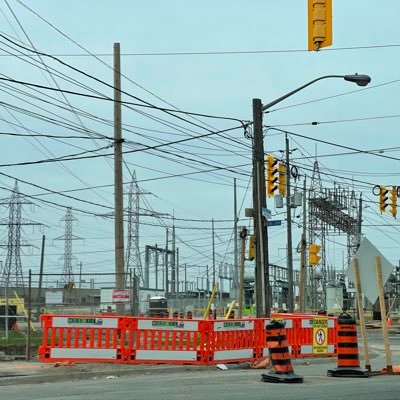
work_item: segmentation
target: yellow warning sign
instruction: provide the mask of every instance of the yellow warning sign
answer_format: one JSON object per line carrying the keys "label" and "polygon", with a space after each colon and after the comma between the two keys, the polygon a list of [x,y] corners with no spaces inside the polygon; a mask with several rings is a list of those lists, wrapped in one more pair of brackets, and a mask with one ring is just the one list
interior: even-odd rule
{"label": "yellow warning sign", "polygon": [[318,317],[313,319],[313,354],[328,354],[328,318]]}

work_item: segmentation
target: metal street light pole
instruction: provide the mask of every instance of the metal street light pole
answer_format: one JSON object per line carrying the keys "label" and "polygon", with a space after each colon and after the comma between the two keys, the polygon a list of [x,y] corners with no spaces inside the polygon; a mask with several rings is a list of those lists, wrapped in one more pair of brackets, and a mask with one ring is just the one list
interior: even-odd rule
{"label": "metal street light pole", "polygon": [[328,75],[317,78],[297,88],[269,103],[262,105],[261,99],[253,99],[253,150],[252,154],[253,158],[253,218],[254,232],[256,240],[255,257],[255,285],[256,317],[270,316],[271,302],[271,292],[269,280],[269,263],[268,240],[268,232],[262,212],[263,208],[266,208],[266,191],[264,161],[263,128],[263,112],[305,88],[320,80],[331,78],[338,78],[355,83],[359,86],[366,86],[371,82],[371,78],[367,75],[353,74],[355,75]]}

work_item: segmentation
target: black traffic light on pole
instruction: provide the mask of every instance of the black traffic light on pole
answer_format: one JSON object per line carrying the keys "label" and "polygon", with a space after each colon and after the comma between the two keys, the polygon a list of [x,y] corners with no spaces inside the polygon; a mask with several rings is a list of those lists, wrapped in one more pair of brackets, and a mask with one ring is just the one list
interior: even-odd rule
{"label": "black traffic light on pole", "polygon": [[379,199],[379,205],[380,211],[381,213],[386,212],[386,209],[388,205],[388,189],[384,186],[380,186]]}
{"label": "black traffic light on pole", "polygon": [[390,205],[390,212],[395,219],[397,215],[397,199],[398,187],[394,186],[393,186],[391,190],[389,191]]}
{"label": "black traffic light on pole", "polygon": [[268,154],[267,157],[267,164],[266,162],[267,170],[267,196],[272,197],[276,194],[274,193],[278,188],[278,165],[277,167],[278,161],[273,154]]}

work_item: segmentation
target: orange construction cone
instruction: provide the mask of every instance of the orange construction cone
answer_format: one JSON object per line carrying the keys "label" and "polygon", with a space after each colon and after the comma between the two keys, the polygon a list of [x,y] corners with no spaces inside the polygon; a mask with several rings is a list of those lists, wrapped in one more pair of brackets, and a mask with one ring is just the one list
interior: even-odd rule
{"label": "orange construction cone", "polygon": [[281,383],[303,383],[303,377],[295,374],[293,368],[290,357],[288,344],[286,336],[286,331],[284,323],[272,320],[271,323],[266,326],[266,341],[270,356],[270,363],[273,368],[268,374],[262,374],[262,381],[266,382]]}
{"label": "orange construction cone", "polygon": [[338,328],[337,359],[337,368],[327,371],[328,376],[341,377],[368,377],[368,371],[360,369],[360,364],[358,351],[357,328],[356,322],[350,314],[343,313],[338,316]]}

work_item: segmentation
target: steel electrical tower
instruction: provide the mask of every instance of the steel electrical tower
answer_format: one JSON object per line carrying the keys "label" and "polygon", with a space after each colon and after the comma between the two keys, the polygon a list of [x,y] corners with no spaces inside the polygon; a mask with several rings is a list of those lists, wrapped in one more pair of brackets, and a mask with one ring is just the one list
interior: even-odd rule
{"label": "steel electrical tower", "polygon": [[64,240],[65,243],[64,248],[64,255],[59,260],[64,260],[64,264],[62,274],[60,278],[60,286],[63,287],[68,284],[74,283],[74,277],[72,264],[72,260],[77,258],[72,255],[72,240],[81,240],[81,238],[74,235],[72,233],[73,222],[78,221],[72,214],[72,208],[68,206],[66,214],[59,222],[64,222],[65,228],[65,234],[53,240]]}
{"label": "steel electrical tower", "polygon": [[131,173],[132,179],[129,187],[128,198],[127,219],[128,217],[127,226],[127,240],[125,260],[127,277],[130,271],[133,267],[140,280],[140,285],[145,285],[145,280],[143,274],[139,243],[139,223],[140,201],[139,201],[141,192],[137,183],[135,170]]}
{"label": "steel electrical tower", "polygon": [[351,259],[356,251],[360,241],[361,231],[361,220],[362,206],[361,197],[357,202],[355,192],[349,188],[344,188],[334,182],[334,188],[322,188],[322,183],[318,163],[316,160],[314,167],[308,202],[309,222],[309,243],[321,245],[321,259],[318,267],[320,272],[316,271],[316,267],[311,268],[310,274],[311,298],[311,308],[325,308],[326,304],[326,294],[327,284],[334,286],[338,284],[338,280],[337,267],[334,265],[328,266],[326,260],[326,247],[327,237],[333,235],[347,235],[347,264],[349,264]]}
{"label": "steel electrical tower", "polygon": [[22,228],[23,226],[32,225],[41,225],[41,224],[22,218],[22,209],[23,205],[33,204],[31,202],[26,200],[19,192],[17,181],[16,182],[10,198],[0,201],[0,204],[8,206],[9,214],[9,218],[0,220],[0,225],[7,226],[7,244],[1,244],[0,247],[6,247],[7,249],[6,259],[0,277],[0,286],[5,286],[6,282],[10,287],[19,288],[23,288],[24,286],[23,273],[21,259],[21,247],[28,247],[32,245],[21,238]]}

